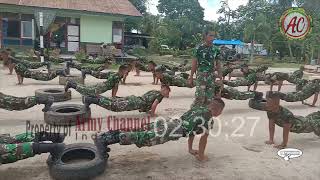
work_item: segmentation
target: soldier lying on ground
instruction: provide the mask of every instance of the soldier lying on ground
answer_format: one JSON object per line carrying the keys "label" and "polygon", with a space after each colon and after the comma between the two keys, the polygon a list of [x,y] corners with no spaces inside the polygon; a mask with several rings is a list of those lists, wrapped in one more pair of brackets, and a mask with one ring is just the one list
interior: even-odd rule
{"label": "soldier lying on ground", "polygon": [[[0,135],[0,165],[3,164],[13,163],[18,161],[32,157],[38,154],[47,153],[57,153],[61,152],[64,148],[64,144],[61,143],[64,141],[64,135],[56,133],[51,133],[41,132],[34,135],[33,137],[31,133],[26,133],[14,136],[7,135]],[[50,141],[53,143],[43,143],[46,141]]]}
{"label": "soldier lying on ground", "polygon": [[[175,119],[170,121],[159,121],[150,124],[137,130],[131,130],[130,132],[124,131],[111,131],[104,133],[100,133],[96,135],[95,143],[99,150],[106,151],[108,145],[116,144],[118,143],[121,145],[129,145],[134,144],[139,148],[147,146],[152,146],[167,143],[165,142],[177,140],[181,137],[189,137],[188,142],[188,149],[189,153],[195,156],[198,160],[203,161],[207,160],[207,156],[205,154],[205,150],[209,133],[209,125],[213,125],[212,117],[218,117],[222,112],[225,106],[224,102],[220,99],[213,99],[208,105],[200,106],[195,106],[181,116],[180,120]],[[194,138],[196,134],[202,134],[199,143],[199,150],[193,150],[193,144]]]}
{"label": "soldier lying on ground", "polygon": [[39,71],[32,71],[27,68],[27,67],[20,63],[18,63],[17,65],[16,63],[15,69],[17,76],[19,86],[20,85],[24,84],[23,83],[24,78],[29,78],[41,81],[50,81],[60,75],[61,76],[66,76],[67,72],[64,68],[64,70],[48,70],[48,73],[46,73]]}
{"label": "soldier lying on ground", "polygon": [[251,86],[254,85],[254,91],[256,91],[258,84],[258,78],[257,74],[258,74],[255,70],[249,69],[247,65],[243,65],[241,69],[242,73],[243,71],[244,77],[242,78],[238,78],[235,80],[229,81],[223,80],[223,82],[224,84],[232,87],[247,86],[248,86],[248,91],[250,91]]}
{"label": "soldier lying on ground", "polygon": [[228,81],[232,80],[231,79],[231,74],[234,70],[234,68],[230,62],[228,62],[225,64],[224,65],[222,69],[223,80],[225,80],[225,78],[228,74],[229,75],[228,77]]}
{"label": "soldier lying on ground", "polygon": [[[310,81],[306,84],[300,90],[296,92],[284,93],[278,93],[280,98],[281,99],[287,102],[295,102],[302,101],[303,104],[309,105],[313,107],[315,107],[315,105],[318,99],[320,90],[320,81],[319,79],[315,79],[315,80]],[[304,103],[304,99],[305,100],[311,97],[313,95],[314,95],[314,99],[312,105]]]}
{"label": "soldier lying on ground", "polygon": [[273,87],[277,82],[278,86],[278,91],[280,92],[284,81],[286,80],[291,83],[296,84],[297,84],[300,79],[302,79],[303,75],[303,73],[304,67],[300,67],[300,69],[296,71],[295,71],[291,74],[281,72],[277,72],[270,74],[266,74],[265,79],[266,79],[266,83],[270,83],[270,91],[273,91]]}
{"label": "soldier lying on ground", "polygon": [[108,98],[109,97],[99,96],[91,96],[83,97],[83,102],[88,108],[91,104],[95,104],[111,111],[117,112],[130,111],[139,110],[139,112],[148,112],[150,111],[151,116],[155,116],[155,112],[157,107],[161,102],[164,98],[169,98],[170,91],[171,91],[169,86],[163,85],[160,91],[153,90],[148,92],[141,96],[116,97]]}
{"label": "soldier lying on ground", "polygon": [[[165,84],[169,86],[186,87],[192,88],[195,86],[193,85],[189,85],[188,79],[189,75],[190,74],[184,73],[183,73],[175,75],[170,75],[166,73],[164,68],[162,67],[164,66],[157,66],[156,70],[155,71],[155,76],[160,80],[161,84]],[[158,84],[158,82],[155,83]]]}
{"label": "soldier lying on ground", "polygon": [[105,70],[103,69],[109,68],[107,67],[111,64],[108,63],[102,64],[95,66],[91,66],[87,64],[83,64],[75,61],[70,61],[68,62],[67,63],[67,68],[74,68],[80,71],[85,70],[100,71]]}
{"label": "soldier lying on ground", "polygon": [[94,59],[88,59],[90,58],[83,59],[82,58],[81,63],[94,64],[111,64],[112,60],[112,57],[106,57],[100,56]]}
{"label": "soldier lying on ground", "polygon": [[320,136],[320,111],[310,114],[305,117],[292,115],[293,113],[284,107],[280,106],[280,98],[278,92],[267,92],[267,102],[265,108],[265,112],[266,110],[269,120],[269,140],[264,143],[269,144],[275,144],[274,140],[275,126],[276,125],[283,127],[283,142],[279,145],[273,147],[281,149],[287,147],[289,136],[289,132],[298,133],[309,133],[314,132],[318,136]]}
{"label": "soldier lying on ground", "polygon": [[65,86],[65,91],[67,92],[69,88],[73,88],[74,89],[81,94],[85,96],[94,96],[99,95],[107,91],[112,90],[112,97],[115,97],[117,93],[119,84],[121,80],[128,71],[128,67],[125,65],[121,65],[119,68],[118,72],[114,74],[111,74],[109,78],[104,82],[100,83],[97,84],[92,86],[88,86],[82,85],[72,81],[68,81],[66,85]]}
{"label": "soldier lying on ground", "polygon": [[45,109],[41,110],[45,112],[49,110],[54,101],[53,97],[38,97],[34,96],[22,97],[16,97],[4,94],[0,92],[0,107],[1,109],[5,109],[11,111],[20,111],[31,108],[36,105],[39,104],[43,104],[45,105]]}

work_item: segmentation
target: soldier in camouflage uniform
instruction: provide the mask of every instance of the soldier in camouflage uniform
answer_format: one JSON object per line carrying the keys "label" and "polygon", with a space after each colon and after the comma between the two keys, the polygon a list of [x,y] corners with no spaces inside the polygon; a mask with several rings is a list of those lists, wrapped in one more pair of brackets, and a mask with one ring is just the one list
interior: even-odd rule
{"label": "soldier in camouflage uniform", "polygon": [[160,91],[153,90],[148,92],[141,96],[115,97],[110,98],[101,96],[88,96],[83,98],[83,102],[88,108],[91,104],[95,104],[99,106],[112,111],[117,112],[131,111],[138,110],[141,112],[150,112],[151,116],[154,116],[157,106],[162,102],[163,98],[169,98],[170,88],[169,86],[163,85]]}
{"label": "soldier in camouflage uniform", "polygon": [[248,91],[250,91],[251,86],[254,85],[254,91],[256,91],[258,84],[258,79],[257,72],[255,70],[249,69],[247,65],[243,65],[241,69],[244,75],[244,78],[237,78],[236,80],[228,81],[224,80],[223,83],[231,87],[248,86]]}
{"label": "soldier in camouflage uniform", "polygon": [[[14,136],[6,135],[0,135],[0,165],[3,164],[13,163],[18,161],[32,157],[38,154],[47,153],[51,153],[53,154],[61,152],[64,148],[64,144],[61,143],[64,141],[64,135],[56,133],[51,133],[41,132],[34,135],[33,137],[31,133],[26,133]],[[43,143],[43,141],[51,141],[54,143]]]}
{"label": "soldier in camouflage uniform", "polygon": [[319,94],[320,90],[320,80],[316,79],[311,81],[310,81],[306,84],[302,83],[305,85],[300,90],[296,92],[284,93],[278,92],[280,99],[281,99],[287,102],[295,102],[302,101],[304,105],[305,104],[304,101],[305,100],[309,98],[313,95],[314,95],[314,99],[312,104],[309,106],[313,106],[314,107],[318,99]]}
{"label": "soldier in camouflage uniform", "polygon": [[86,69],[87,70],[83,70],[81,71],[82,73],[82,77],[85,78],[87,74],[88,74],[98,79],[107,79],[112,75],[116,74],[118,72],[107,71],[109,72],[94,71]]}
{"label": "soldier in camouflage uniform", "polygon": [[300,116],[296,116],[289,110],[281,106],[280,105],[280,98],[279,93],[271,91],[267,93],[267,102],[265,108],[262,110],[267,111],[267,115],[269,119],[269,140],[264,143],[269,144],[274,144],[274,140],[275,126],[276,125],[283,127],[283,142],[279,145],[274,146],[280,149],[286,148],[287,146],[289,136],[289,132],[298,133],[309,133],[313,132],[320,137],[320,111],[310,114],[305,117]]}
{"label": "soldier in camouflage uniform", "polygon": [[67,72],[66,70],[49,70],[48,74],[40,71],[32,71],[22,64],[20,64],[20,63],[15,66],[15,70],[17,74],[18,82],[19,85],[22,85],[23,83],[24,78],[29,78],[41,81],[50,81],[54,79],[60,75],[61,76],[66,76]]}
{"label": "soldier in camouflage uniform", "polygon": [[1,109],[5,109],[11,111],[20,111],[31,108],[36,105],[39,104],[43,104],[45,105],[45,109],[41,110],[45,112],[49,110],[54,101],[53,97],[38,97],[34,96],[22,97],[16,97],[8,95],[6,95],[0,92],[0,107]]}
{"label": "soldier in camouflage uniform", "polygon": [[215,96],[214,92],[216,80],[215,69],[218,73],[218,78],[223,79],[222,74],[220,60],[220,52],[219,48],[215,47],[212,42],[213,42],[215,34],[212,32],[205,32],[204,39],[205,43],[199,46],[195,49],[193,54],[195,59],[193,60],[192,65],[191,73],[189,79],[189,83],[191,87],[193,84],[193,76],[197,71],[196,82],[196,87],[195,100],[193,105],[201,105],[206,104],[212,100]]}
{"label": "soldier in camouflage uniform", "polygon": [[227,62],[224,66],[222,70],[223,80],[225,80],[225,77],[229,75],[228,79],[230,82],[231,78],[231,74],[234,70],[234,68],[233,68],[231,63],[229,62]]}
{"label": "soldier in camouflage uniform", "polygon": [[[96,135],[95,143],[99,149],[103,151],[109,145],[118,143],[122,145],[129,145],[134,144],[139,148],[148,146],[152,146],[167,143],[165,142],[177,140],[181,137],[189,137],[188,141],[188,145],[189,153],[196,156],[198,160],[202,161],[207,159],[204,153],[205,149],[208,135],[209,125],[213,126],[213,122],[210,118],[219,116],[222,112],[225,106],[224,102],[220,99],[214,99],[205,106],[195,106],[181,116],[180,120],[165,121],[167,122],[158,121],[145,126],[140,129],[129,132],[121,131],[111,131],[104,133],[100,133]],[[199,144],[199,151],[193,149],[193,142],[195,134],[202,134]]]}
{"label": "soldier in camouflage uniform", "polygon": [[289,79],[289,75],[288,73],[277,72],[270,74],[266,74],[265,78],[266,80],[265,79],[266,84],[270,84],[270,91],[273,91],[273,88],[274,84],[278,83],[278,90],[280,93],[283,84],[283,80],[284,81]]}
{"label": "soldier in camouflage uniform", "polygon": [[85,96],[96,96],[101,94],[107,91],[112,90],[112,97],[115,97],[117,93],[119,84],[121,80],[128,71],[128,67],[125,65],[121,65],[119,68],[118,73],[114,74],[111,75],[106,81],[92,86],[88,86],[82,85],[72,81],[68,81],[65,87],[65,91],[67,92],[69,88],[73,88],[74,89],[81,94]]}
{"label": "soldier in camouflage uniform", "polygon": [[74,68],[80,71],[85,70],[100,71],[102,71],[107,68],[109,64],[105,63],[107,64],[97,64],[97,66],[90,66],[88,62],[88,64],[82,64],[78,62],[74,61],[71,61],[67,62],[67,68]]}
{"label": "soldier in camouflage uniform", "polygon": [[224,87],[221,92],[221,97],[226,98],[224,99],[235,100],[246,100],[254,98],[256,93],[253,91],[242,92],[237,90],[237,89],[230,87]]}
{"label": "soldier in camouflage uniform", "polygon": [[185,73],[182,73],[177,75],[173,75],[173,76],[166,73],[165,73],[163,68],[161,67],[163,66],[158,66],[155,71],[155,73],[156,77],[160,80],[161,84],[164,84],[169,86],[186,87],[192,88],[195,86],[190,86],[187,79],[188,79],[189,75]]}

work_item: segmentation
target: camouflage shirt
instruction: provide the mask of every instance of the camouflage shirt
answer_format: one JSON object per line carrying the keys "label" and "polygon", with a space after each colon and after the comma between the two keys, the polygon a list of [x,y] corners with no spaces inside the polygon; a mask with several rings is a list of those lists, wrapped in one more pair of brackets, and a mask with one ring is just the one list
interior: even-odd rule
{"label": "camouflage shirt", "polygon": [[257,78],[257,74],[256,71],[255,71],[251,69],[248,69],[250,70],[246,73],[242,73],[244,74],[244,78],[249,81],[254,82],[255,82]]}
{"label": "camouflage shirt", "polygon": [[181,116],[182,123],[182,127],[185,131],[187,135],[188,134],[190,135],[194,132],[196,132],[196,134],[201,134],[203,129],[201,128],[202,126],[207,129],[209,128],[208,124],[210,120],[212,117],[211,113],[207,107],[199,106],[195,106]]}
{"label": "camouflage shirt", "polygon": [[187,87],[188,85],[187,79],[185,74],[171,75],[170,75],[166,73],[163,74],[163,79],[160,79],[161,83],[170,86]]}
{"label": "camouflage shirt", "polygon": [[281,106],[280,105],[280,110],[277,112],[273,112],[267,111],[267,115],[269,119],[273,119],[277,125],[281,126],[282,128],[284,123],[289,123],[293,124],[294,122],[295,117],[291,111]]}
{"label": "camouflage shirt", "polygon": [[109,87],[112,88],[116,85],[119,84],[119,83],[123,77],[119,75],[121,74],[117,73],[112,74],[112,73],[110,74],[110,75],[104,83]]}
{"label": "camouflage shirt", "polygon": [[217,59],[220,54],[220,49],[215,46],[209,46],[209,47],[204,44],[203,44],[199,46],[194,50],[193,55],[197,60],[198,69],[196,70],[199,72],[212,72],[214,68],[214,63]]}
{"label": "camouflage shirt", "polygon": [[160,91],[153,90],[151,91],[150,91],[144,94],[141,98],[142,98],[144,102],[144,106],[143,109],[139,110],[142,112],[146,112],[151,110],[152,105],[156,99],[160,104],[164,97],[163,94],[162,96]]}

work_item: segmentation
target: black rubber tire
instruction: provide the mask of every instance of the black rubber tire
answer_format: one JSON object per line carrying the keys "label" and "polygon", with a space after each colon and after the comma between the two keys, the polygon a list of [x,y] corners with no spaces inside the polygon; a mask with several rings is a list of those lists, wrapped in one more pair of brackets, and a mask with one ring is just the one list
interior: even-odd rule
{"label": "black rubber tire", "polygon": [[62,102],[66,101],[71,100],[71,92],[69,89],[67,93],[63,88],[48,88],[46,89],[40,89],[35,91],[35,96],[38,97],[46,97],[50,96],[54,98],[54,102]]}
{"label": "black rubber tire", "polygon": [[256,110],[265,111],[266,105],[266,99],[262,99],[256,100],[258,99],[250,99],[249,102],[249,107]]}
{"label": "black rubber tire", "polygon": [[66,82],[70,80],[80,84],[84,84],[84,77],[83,79],[81,75],[69,75],[67,76],[59,76],[59,85],[66,85]]}
{"label": "black rubber tire", "polygon": [[74,104],[63,104],[65,105],[60,105],[52,106],[49,111],[45,112],[44,113],[44,120],[47,124],[64,126],[65,125],[76,125],[78,118],[81,122],[80,123],[88,121],[88,120],[91,116],[91,108],[87,109],[84,105]]}
{"label": "black rubber tire", "polygon": [[[107,164],[107,159],[108,155],[104,156],[98,151],[96,146],[93,144],[81,143],[76,144],[71,144],[66,146],[63,152],[59,154],[54,157],[50,155],[47,160],[47,163],[49,167],[49,173],[53,179],[62,180],[86,180],[91,179],[101,174],[106,170]],[[82,162],[78,162],[73,164],[71,163],[65,163],[73,160],[79,160],[81,159],[91,160],[90,161]]]}

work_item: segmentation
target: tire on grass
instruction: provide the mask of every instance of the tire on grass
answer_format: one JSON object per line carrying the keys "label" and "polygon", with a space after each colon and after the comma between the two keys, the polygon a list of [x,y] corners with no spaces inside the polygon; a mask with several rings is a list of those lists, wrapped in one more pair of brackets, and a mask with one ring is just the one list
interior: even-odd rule
{"label": "tire on grass", "polygon": [[91,109],[86,108],[84,105],[74,104],[63,104],[65,105],[60,105],[52,106],[49,111],[45,112],[44,113],[44,120],[47,124],[64,126],[69,125],[76,125],[78,120],[81,123],[88,121],[91,116]]}
{"label": "tire on grass", "polygon": [[46,89],[40,89],[35,91],[35,96],[38,97],[46,97],[50,96],[54,98],[54,102],[62,102],[66,101],[71,100],[71,92],[69,89],[66,93],[65,90],[62,88],[48,88]]}
{"label": "tire on grass", "polygon": [[59,76],[59,85],[66,85],[66,82],[70,80],[71,81],[73,81],[80,84],[84,84],[84,77],[83,79],[81,75],[69,75],[67,76]]}
{"label": "tire on grass", "polygon": [[91,179],[101,174],[105,171],[107,163],[108,155],[104,155],[99,152],[94,144],[81,143],[77,143],[79,144],[74,144],[66,145],[64,151],[54,156],[50,155],[47,160],[47,164],[48,164],[51,177],[58,180],[86,180]]}

